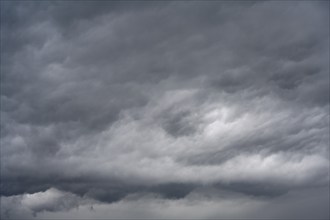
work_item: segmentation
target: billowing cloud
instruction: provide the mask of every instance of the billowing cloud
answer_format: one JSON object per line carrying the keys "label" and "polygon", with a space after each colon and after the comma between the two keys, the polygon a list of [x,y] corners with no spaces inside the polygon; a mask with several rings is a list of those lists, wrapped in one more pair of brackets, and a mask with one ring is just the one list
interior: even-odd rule
{"label": "billowing cloud", "polygon": [[0,213],[5,218],[20,218],[25,215],[34,218],[80,218],[87,215],[93,218],[118,217],[165,218],[191,218],[194,211],[209,210],[197,216],[201,218],[240,218],[248,216],[252,218],[300,218],[309,205],[308,217],[328,218],[329,190],[329,8],[328,2],[258,2],[67,2],[6,2],[1,2],[1,198],[5,208]]}

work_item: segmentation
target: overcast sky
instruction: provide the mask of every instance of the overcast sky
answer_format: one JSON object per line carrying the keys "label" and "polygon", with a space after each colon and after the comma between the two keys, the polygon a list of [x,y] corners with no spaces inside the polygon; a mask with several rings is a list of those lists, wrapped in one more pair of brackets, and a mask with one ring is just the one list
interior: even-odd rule
{"label": "overcast sky", "polygon": [[247,218],[260,219],[329,219],[329,1],[323,1],[110,1],[1,1],[1,218],[72,219],[122,218],[213,219]]}

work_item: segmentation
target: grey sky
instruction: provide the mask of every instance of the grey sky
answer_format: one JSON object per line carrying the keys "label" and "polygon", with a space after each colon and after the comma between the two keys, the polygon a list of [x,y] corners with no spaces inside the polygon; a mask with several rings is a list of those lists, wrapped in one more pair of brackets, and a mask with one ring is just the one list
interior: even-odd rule
{"label": "grey sky", "polygon": [[215,218],[329,218],[329,3],[325,1],[154,1],[1,1],[1,218]]}

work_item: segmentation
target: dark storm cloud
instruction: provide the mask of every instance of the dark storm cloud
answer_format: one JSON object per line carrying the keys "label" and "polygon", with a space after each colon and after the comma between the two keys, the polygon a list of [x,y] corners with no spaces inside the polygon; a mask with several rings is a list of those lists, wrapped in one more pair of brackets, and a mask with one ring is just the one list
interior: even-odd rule
{"label": "dark storm cloud", "polygon": [[[92,199],[102,211],[106,203],[110,209],[118,205],[124,209],[135,203],[149,207],[147,200],[168,201],[167,212],[146,212],[133,208],[132,212],[143,217],[172,216],[171,210],[179,216],[188,216],[189,204],[197,201],[212,214],[203,217],[253,216],[289,217],[298,215],[299,209],[304,209],[309,203],[293,207],[292,203],[305,195],[314,195],[316,203],[329,204],[329,200],[320,195],[328,193],[329,171],[329,17],[327,2],[279,2],[275,1],[259,2],[157,2],[77,1],[13,2],[1,2],[1,195],[6,207],[0,216],[16,218],[14,206],[23,215],[41,213],[71,213],[71,208],[88,206]],[[220,200],[226,194],[229,203],[237,207],[237,215],[227,209],[227,203]],[[277,207],[269,215],[261,211],[260,204]],[[296,211],[291,212],[278,205],[282,199]],[[214,208],[218,203],[227,214],[222,214]],[[329,216],[328,212],[320,208],[319,217]],[[87,211],[83,209],[75,214],[82,217]],[[113,216],[118,217],[124,213],[118,210]],[[73,202],[63,204],[67,197]],[[49,201],[44,208],[41,201]],[[99,211],[101,218],[107,212]],[[237,206],[243,201],[246,206]],[[156,205],[155,210],[163,205]]]}

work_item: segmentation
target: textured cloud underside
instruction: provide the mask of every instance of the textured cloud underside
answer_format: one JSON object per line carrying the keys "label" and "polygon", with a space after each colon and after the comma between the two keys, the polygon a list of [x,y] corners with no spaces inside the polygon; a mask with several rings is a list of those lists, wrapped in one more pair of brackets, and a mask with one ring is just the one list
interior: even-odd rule
{"label": "textured cloud underside", "polygon": [[275,1],[259,2],[103,2],[57,2],[1,2],[1,216],[5,218],[111,218],[245,218],[299,218],[307,216],[311,218],[328,218],[329,190],[329,5],[325,2],[279,2]]}

